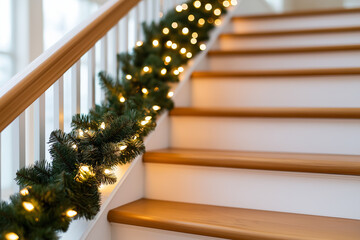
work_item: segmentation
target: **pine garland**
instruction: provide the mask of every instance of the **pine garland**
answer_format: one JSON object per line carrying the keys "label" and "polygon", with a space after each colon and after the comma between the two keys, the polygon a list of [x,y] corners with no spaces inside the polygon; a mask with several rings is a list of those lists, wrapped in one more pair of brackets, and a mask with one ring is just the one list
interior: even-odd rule
{"label": "pine garland", "polygon": [[221,23],[220,17],[230,5],[236,4],[236,0],[210,0],[206,1],[190,0],[171,11],[157,23],[143,24],[144,42],[138,42],[132,52],[118,55],[118,62],[120,75],[114,79],[105,72],[99,73],[100,82],[106,93],[104,102],[92,109],[88,115],[75,115],[72,120],[72,130],[69,134],[58,130],[52,132],[49,141],[50,147],[51,163],[44,160],[37,161],[33,166],[20,169],[17,173],[16,181],[22,189],[19,193],[11,196],[10,202],[0,202],[0,239],[13,240],[19,239],[34,240],[49,240],[58,239],[58,233],[67,230],[71,221],[78,218],[93,219],[99,211],[101,196],[98,188],[103,184],[111,184],[116,182],[116,178],[112,170],[118,165],[126,164],[145,151],[143,140],[156,126],[156,120],[160,113],[173,108],[172,94],[169,84],[178,82],[180,73],[184,70],[182,66],[186,64],[190,59],[206,47],[203,43],[208,40],[210,30]]}

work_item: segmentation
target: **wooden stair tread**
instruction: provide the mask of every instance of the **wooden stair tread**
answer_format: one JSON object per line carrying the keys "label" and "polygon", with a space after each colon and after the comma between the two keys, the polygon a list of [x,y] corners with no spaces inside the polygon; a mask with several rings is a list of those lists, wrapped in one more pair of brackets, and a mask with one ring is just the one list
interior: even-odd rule
{"label": "wooden stair tread", "polygon": [[277,18],[298,17],[320,15],[336,14],[340,14],[353,13],[360,12],[360,8],[337,8],[333,9],[326,9],[314,10],[308,11],[310,10],[304,11],[294,11],[282,13],[268,14],[258,14],[252,15],[238,16],[234,17],[234,20],[253,20],[262,19]]}
{"label": "wooden stair tread", "polygon": [[243,71],[198,71],[193,73],[191,77],[198,78],[206,78],[217,77],[215,78],[222,77],[277,77],[300,76],[307,76],[330,75],[355,75],[360,74],[360,68],[338,68],[326,69],[305,69],[283,70],[265,70]]}
{"label": "wooden stair tread", "polygon": [[244,37],[262,37],[266,36],[285,35],[308,34],[329,33],[336,33],[353,32],[360,31],[360,26],[352,26],[348,27],[341,27],[323,28],[301,29],[289,29],[283,30],[265,31],[238,33],[224,33],[219,36],[222,38],[227,37],[225,38]]}
{"label": "wooden stair tread", "polygon": [[279,47],[255,49],[250,49],[222,50],[212,50],[208,52],[209,57],[210,56],[224,56],[222,55],[229,56],[233,55],[254,54],[272,54],[295,53],[303,53],[316,52],[339,51],[345,51],[360,50],[360,44],[353,44],[351,45],[336,45],[322,46],[318,46],[284,47]]}
{"label": "wooden stair tread", "polygon": [[171,116],[192,116],[215,117],[257,117],[280,118],[335,118],[356,119],[360,119],[360,108],[312,108],[286,107],[282,108],[272,107],[258,107],[236,108],[207,108],[185,107],[179,107],[173,109],[170,113]]}
{"label": "wooden stair tread", "polygon": [[143,157],[143,161],[147,163],[177,164],[203,166],[237,168],[267,170],[284,171],[317,173],[355,175],[360,176],[360,156],[356,155],[319,154],[291,153],[259,152],[233,151],[206,150],[192,149],[177,149],[170,148],[146,152]]}
{"label": "wooden stair tread", "polygon": [[111,222],[174,231],[229,239],[270,240],[360,240],[360,221],[356,220],[315,216],[267,211],[205,205],[165,201],[145,199],[139,200],[112,210],[108,213],[108,220]]}

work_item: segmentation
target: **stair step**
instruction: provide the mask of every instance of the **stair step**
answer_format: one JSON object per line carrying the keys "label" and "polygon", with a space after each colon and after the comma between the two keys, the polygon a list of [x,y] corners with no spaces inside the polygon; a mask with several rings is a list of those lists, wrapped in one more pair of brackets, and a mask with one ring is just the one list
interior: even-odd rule
{"label": "stair step", "polygon": [[180,116],[223,117],[249,117],[272,118],[323,118],[346,119],[360,119],[360,108],[298,108],[300,107],[292,108],[269,108],[271,107],[265,108],[258,107],[256,108],[203,108],[183,107],[179,107],[173,109],[170,113],[171,116]]}
{"label": "stair step", "polygon": [[206,236],[232,239],[271,240],[307,240],[311,239],[324,240],[356,240],[360,238],[360,221],[347,219],[325,217],[256,210],[244,209],[175,202],[145,199],[139,200],[112,210],[108,213],[108,218],[109,222],[140,226],[186,233],[202,235]]}
{"label": "stair step", "polygon": [[343,27],[334,27],[324,28],[302,29],[289,29],[281,30],[269,31],[265,31],[249,33],[246,32],[242,33],[224,33],[220,35],[220,38],[228,38],[249,37],[261,37],[279,35],[289,35],[300,34],[331,33],[335,33],[354,32],[360,31],[360,26],[345,26]]}
{"label": "stair step", "polygon": [[327,9],[308,11],[294,11],[276,14],[265,14],[238,16],[234,17],[234,19],[240,19],[242,20],[247,19],[245,20],[252,19],[250,20],[259,19],[270,19],[279,18],[298,17],[309,16],[330,15],[341,14],[352,13],[356,13],[360,12],[360,8],[339,8],[335,9]]}
{"label": "stair step", "polygon": [[291,153],[257,152],[231,151],[201,150],[199,149],[164,149],[154,151],[146,152],[143,157],[143,161],[147,163],[177,164],[202,166],[236,168],[267,170],[317,173],[355,175],[360,175],[360,156],[356,155],[313,154]]}
{"label": "stair step", "polygon": [[260,15],[242,16],[234,17],[232,23],[233,31],[237,33],[249,33],[278,31],[283,30],[306,29],[332,28],[351,27],[360,26],[360,8],[354,8],[352,9],[347,9],[325,10],[317,11],[295,12],[284,13],[280,14]]}
{"label": "stair step", "polygon": [[191,75],[198,80],[205,78],[223,78],[244,77],[279,77],[286,76],[284,77],[293,76],[316,76],[323,75],[321,76],[338,75],[356,75],[360,74],[360,68],[334,68],[330,69],[299,69],[271,70],[241,71],[231,71],[233,72],[225,71],[196,71]]}
{"label": "stair step", "polygon": [[254,49],[232,50],[212,50],[208,52],[209,57],[210,56],[225,56],[251,54],[269,54],[292,53],[298,53],[317,52],[340,51],[345,51],[360,50],[360,46],[359,44],[356,44],[352,45],[344,45],[322,46],[314,46],[296,47],[282,48]]}
{"label": "stair step", "polygon": [[276,48],[305,47],[341,45],[357,45],[360,41],[360,26],[352,26],[348,27],[319,28],[309,29],[291,29],[268,31],[270,30],[255,32],[233,33],[225,33],[220,36],[218,42],[218,49],[225,50],[259,49]]}
{"label": "stair step", "polygon": [[207,60],[202,67],[201,71],[233,71],[237,72],[242,71],[256,71],[275,70],[279,71],[284,70],[307,69],[321,69],[344,68],[359,68],[360,64],[358,60],[360,57],[360,45],[335,45],[333,46],[297,47],[283,48],[254,49],[232,50],[214,50],[210,51]]}

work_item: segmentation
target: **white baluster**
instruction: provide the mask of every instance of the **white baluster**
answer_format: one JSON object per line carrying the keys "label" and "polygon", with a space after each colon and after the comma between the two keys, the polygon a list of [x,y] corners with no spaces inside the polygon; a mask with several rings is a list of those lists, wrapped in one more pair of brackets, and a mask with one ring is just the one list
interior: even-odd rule
{"label": "white baluster", "polygon": [[[106,35],[101,39],[100,44],[100,60],[100,65],[101,71],[105,71],[108,72],[108,54],[107,48],[108,50],[108,36]],[[105,100],[105,94],[104,90],[100,89],[101,93],[101,98],[100,96],[101,102]]]}
{"label": "white baluster", "polygon": [[95,87],[96,71],[95,73],[96,67],[96,55],[95,46],[89,50],[88,55],[88,99],[88,108],[90,109],[95,107]]}
{"label": "white baluster", "polygon": [[34,113],[35,119],[35,125],[34,129],[35,141],[34,140],[35,146],[35,160],[41,160],[45,159],[45,93],[43,93],[37,100],[35,104],[35,109]]}
{"label": "white baluster", "polygon": [[54,113],[53,111],[54,117],[54,129],[59,129],[63,131],[64,129],[64,88],[63,90],[64,85],[63,80],[63,75],[59,80],[54,83],[54,109],[53,107]]}
{"label": "white baluster", "polygon": [[75,65],[71,67],[71,114],[72,116],[76,114],[80,113],[80,59]]}

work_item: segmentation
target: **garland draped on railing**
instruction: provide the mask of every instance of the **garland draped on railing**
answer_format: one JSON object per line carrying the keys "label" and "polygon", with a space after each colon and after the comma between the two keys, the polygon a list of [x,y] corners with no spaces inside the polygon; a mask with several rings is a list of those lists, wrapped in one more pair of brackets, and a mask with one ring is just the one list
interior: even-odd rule
{"label": "garland draped on railing", "polygon": [[19,193],[11,196],[10,202],[0,202],[0,239],[13,240],[21,239],[32,240],[49,240],[58,239],[58,233],[67,230],[71,221],[78,218],[92,219],[99,212],[101,199],[99,188],[102,184],[111,184],[117,181],[112,169],[117,165],[128,163],[145,150],[143,139],[155,128],[156,120],[160,113],[173,108],[172,95],[169,83],[179,82],[179,74],[184,70],[183,66],[199,52],[207,47],[203,44],[209,37],[210,30],[221,23],[220,16],[226,12],[226,8],[236,4],[236,0],[210,0],[206,1],[192,0],[176,7],[162,18],[160,22],[147,25],[143,25],[145,37],[143,42],[137,42],[133,52],[118,55],[119,70],[121,74],[114,79],[105,72],[99,74],[102,86],[106,93],[104,102],[92,109],[88,115],[77,115],[73,117],[71,133],[67,133],[57,130],[52,132],[49,141],[52,161],[39,160],[32,166],[20,169],[17,173],[16,181],[22,189]]}

